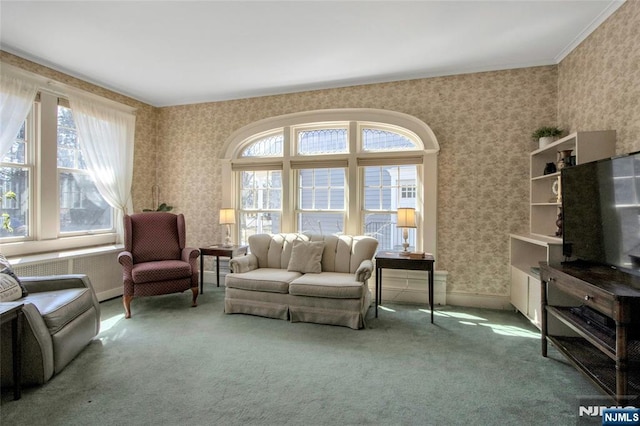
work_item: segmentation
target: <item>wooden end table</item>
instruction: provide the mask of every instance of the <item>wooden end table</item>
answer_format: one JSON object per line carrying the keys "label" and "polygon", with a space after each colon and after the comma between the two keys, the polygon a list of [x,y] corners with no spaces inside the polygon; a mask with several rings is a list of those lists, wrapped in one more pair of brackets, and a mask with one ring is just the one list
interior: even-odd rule
{"label": "wooden end table", "polygon": [[378,318],[378,307],[382,302],[382,268],[390,269],[413,270],[423,270],[428,272],[428,295],[431,314],[431,323],[434,323],[434,257],[428,253],[422,258],[415,259],[397,252],[384,251],[377,253],[375,257],[376,263],[376,290],[375,313],[375,317]]}
{"label": "wooden end table", "polygon": [[25,304],[22,302],[2,302],[0,305],[0,325],[10,321],[12,322],[12,346],[13,368],[14,392],[14,400],[19,400],[21,396],[22,362],[22,325],[23,313],[22,309]]}
{"label": "wooden end table", "polygon": [[221,256],[232,258],[239,255],[247,255],[248,246],[244,245],[234,245],[227,247],[221,244],[200,248],[200,294],[203,294],[204,274],[204,256],[216,256],[216,265],[217,287],[219,287],[220,277],[219,279],[220,272],[219,265]]}

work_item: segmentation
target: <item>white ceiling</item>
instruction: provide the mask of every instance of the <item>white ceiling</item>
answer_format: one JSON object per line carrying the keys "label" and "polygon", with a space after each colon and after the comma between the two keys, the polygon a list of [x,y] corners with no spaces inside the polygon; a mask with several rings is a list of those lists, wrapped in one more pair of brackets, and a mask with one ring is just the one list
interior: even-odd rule
{"label": "white ceiling", "polygon": [[20,1],[0,0],[0,49],[7,51],[156,106],[179,105],[418,78],[543,65],[556,64],[622,4],[621,0],[471,1],[82,1]]}

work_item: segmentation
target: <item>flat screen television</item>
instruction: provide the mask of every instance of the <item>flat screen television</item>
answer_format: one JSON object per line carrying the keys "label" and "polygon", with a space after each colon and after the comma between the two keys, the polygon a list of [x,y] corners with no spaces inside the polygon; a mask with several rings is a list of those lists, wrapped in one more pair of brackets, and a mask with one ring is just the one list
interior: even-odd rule
{"label": "flat screen television", "polygon": [[575,260],[598,264],[608,265],[640,276],[640,152],[630,154],[564,168],[561,172],[563,251],[566,260]]}

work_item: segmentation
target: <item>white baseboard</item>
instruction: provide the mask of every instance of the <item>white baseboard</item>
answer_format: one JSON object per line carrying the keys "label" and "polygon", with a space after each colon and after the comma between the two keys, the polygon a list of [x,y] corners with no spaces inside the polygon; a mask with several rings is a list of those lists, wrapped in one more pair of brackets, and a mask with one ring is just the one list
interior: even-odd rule
{"label": "white baseboard", "polygon": [[[415,304],[428,305],[428,291],[426,290],[403,287],[392,287],[384,286],[382,294],[383,298],[383,303],[388,302],[408,303]],[[439,305],[446,305],[446,300],[447,296],[444,284],[439,285],[437,281],[434,286],[434,304]]]}
{"label": "white baseboard", "polygon": [[487,295],[482,295],[469,293],[451,292],[447,294],[447,301],[449,305],[457,306],[505,310],[514,310],[514,308],[510,302],[509,296]]}
{"label": "white baseboard", "polygon": [[[383,269],[382,282],[382,295],[383,303],[388,302],[392,302],[429,305],[428,294],[427,271],[398,270]],[[447,305],[447,294],[446,290],[448,273],[445,271],[434,271],[434,304],[439,305]],[[372,291],[375,291],[375,279],[373,276],[368,283]]]}
{"label": "white baseboard", "polygon": [[121,285],[119,288],[116,288],[96,293],[97,297],[100,302],[118,297],[122,296],[123,292],[123,289]]}
{"label": "white baseboard", "polygon": [[[205,284],[207,284],[216,285],[217,279],[215,270],[211,271],[205,270],[203,276],[203,280]],[[221,270],[220,273],[220,284],[222,285],[224,282],[224,276],[229,272],[225,270]]]}

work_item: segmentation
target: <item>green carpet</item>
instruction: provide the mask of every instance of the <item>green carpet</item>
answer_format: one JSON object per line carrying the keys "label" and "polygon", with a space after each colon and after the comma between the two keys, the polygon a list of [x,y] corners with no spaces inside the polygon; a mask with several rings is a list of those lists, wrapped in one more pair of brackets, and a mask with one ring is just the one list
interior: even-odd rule
{"label": "green carpet", "polygon": [[513,312],[438,306],[434,325],[430,324],[428,308],[398,304],[384,306],[376,320],[370,308],[366,329],[357,331],[342,327],[297,323],[244,315],[223,314],[224,289],[207,285],[197,308],[190,308],[190,293],[133,300],[133,318],[125,321],[120,298],[102,303],[102,332],[68,367],[44,386],[25,388],[22,399],[14,402],[10,390],[3,390],[0,417],[1,425],[445,425],[577,424],[578,397],[600,393],[552,348],[548,360],[540,355],[539,333],[524,317]]}

